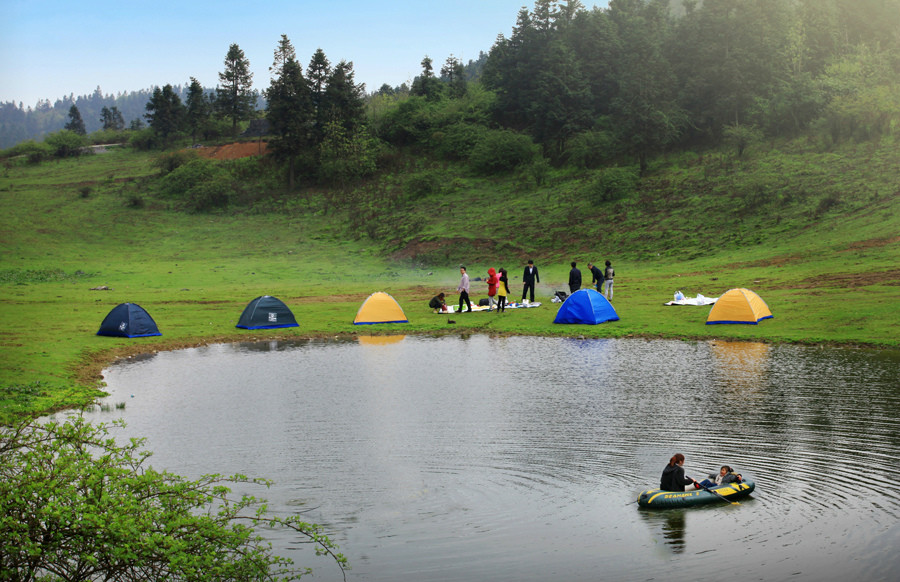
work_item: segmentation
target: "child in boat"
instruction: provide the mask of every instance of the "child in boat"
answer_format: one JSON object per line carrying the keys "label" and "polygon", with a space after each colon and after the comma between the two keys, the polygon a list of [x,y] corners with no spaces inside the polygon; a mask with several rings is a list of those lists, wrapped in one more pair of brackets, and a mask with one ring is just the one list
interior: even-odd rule
{"label": "child in boat", "polygon": [[705,479],[695,486],[698,488],[707,488],[742,481],[741,475],[734,473],[730,466],[724,465],[723,464],[718,475],[710,474],[709,478]]}

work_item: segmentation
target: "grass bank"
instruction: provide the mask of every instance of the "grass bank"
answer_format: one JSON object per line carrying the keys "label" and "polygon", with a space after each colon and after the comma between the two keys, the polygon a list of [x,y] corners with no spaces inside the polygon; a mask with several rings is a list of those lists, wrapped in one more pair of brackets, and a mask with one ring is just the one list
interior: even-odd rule
{"label": "grass bank", "polygon": [[[503,179],[477,178],[454,166],[432,164],[408,173],[439,172],[442,186],[437,193],[400,200],[389,213],[374,200],[355,200],[388,226],[360,229],[360,207],[319,201],[314,192],[277,204],[279,211],[234,208],[213,214],[186,214],[153,197],[155,175],[150,154],[122,151],[31,166],[9,161],[0,179],[0,344],[0,419],[88,403],[97,397],[102,366],[123,355],[213,342],[380,333],[467,333],[679,338],[851,344],[882,348],[900,347],[900,216],[900,154],[894,144],[849,147],[842,152],[793,151],[786,146],[739,163],[722,156],[678,156],[665,161],[631,195],[601,202],[589,196],[595,175],[556,170],[539,186],[516,175]],[[432,314],[425,304],[439,290],[454,299],[460,261],[466,262],[472,277],[484,276],[489,266],[509,268],[515,297],[525,258],[534,258],[540,268],[542,308],[496,314],[478,313],[449,317]],[[570,260],[601,262],[609,257],[617,271],[614,305],[622,320],[598,326],[554,326],[555,305],[548,302],[553,290],[564,289]],[[676,290],[715,297],[731,287],[750,287],[765,299],[776,317],[757,326],[704,326],[708,308],[664,306]],[[114,305],[128,301],[143,305],[156,320],[164,336],[129,340],[95,336],[99,323]],[[244,305],[262,293],[279,297],[292,308],[301,327],[261,333],[234,328]],[[363,298],[378,289],[397,297],[411,323],[361,327],[351,323]],[[403,175],[394,174],[366,186],[367,190],[404,190]],[[487,295],[484,283],[474,281],[473,298]]]}

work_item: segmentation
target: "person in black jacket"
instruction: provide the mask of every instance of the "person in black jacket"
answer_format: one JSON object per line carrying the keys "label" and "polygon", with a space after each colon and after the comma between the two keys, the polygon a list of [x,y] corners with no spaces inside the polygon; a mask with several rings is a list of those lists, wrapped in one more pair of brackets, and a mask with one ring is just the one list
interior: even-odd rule
{"label": "person in black jacket", "polygon": [[537,267],[534,264],[533,260],[528,260],[527,265],[524,270],[522,279],[523,281],[523,289],[522,300],[524,303],[527,293],[528,295],[530,290],[530,302],[534,303],[534,298],[535,282],[539,283],[540,281]]}
{"label": "person in black jacket", "polygon": [[685,475],[683,467],[685,459],[683,454],[677,452],[670,460],[668,464],[664,469],[661,477],[660,488],[665,491],[678,491],[683,492],[686,485],[692,484],[697,485],[697,481]]}
{"label": "person in black jacket", "polygon": [[446,303],[445,298],[445,294],[442,292],[436,296],[431,299],[428,307],[436,311],[445,311]]}
{"label": "person in black jacket", "polygon": [[601,288],[603,284],[604,279],[603,272],[595,265],[591,262],[588,262],[588,267],[592,275],[592,283],[596,284],[596,289],[598,292],[602,292]]}
{"label": "person in black jacket", "polygon": [[570,271],[569,278],[569,282],[570,294],[573,294],[581,288],[582,278],[580,270],[576,268],[577,263],[572,260],[571,265],[572,269]]}

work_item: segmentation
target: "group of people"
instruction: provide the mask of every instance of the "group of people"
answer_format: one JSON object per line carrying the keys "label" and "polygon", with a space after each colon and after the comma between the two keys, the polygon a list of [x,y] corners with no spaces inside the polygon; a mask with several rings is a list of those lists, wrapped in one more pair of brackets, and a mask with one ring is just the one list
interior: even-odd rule
{"label": "group of people", "polygon": [[685,475],[683,467],[685,460],[684,454],[676,453],[670,460],[664,469],[661,477],[660,488],[665,491],[684,491],[686,486],[692,485],[697,489],[705,489],[730,483],[738,483],[742,482],[742,476],[736,473],[727,465],[722,466],[718,474],[712,474],[706,479],[699,482],[692,478]]}
{"label": "group of people", "polygon": [[[591,283],[596,286],[597,291],[605,295],[608,300],[612,300],[613,296],[613,287],[615,272],[610,260],[605,260],[605,270],[602,270],[591,262],[588,263],[588,268],[592,275],[592,279]],[[570,294],[574,293],[580,289],[582,285],[582,276],[581,272],[577,267],[577,262],[572,260],[568,283],[570,290]]]}
{"label": "group of people", "polygon": [[[504,267],[497,270],[492,267],[488,271],[486,280],[488,288],[488,304],[491,309],[495,308],[498,313],[504,312],[507,304],[507,299],[511,294],[509,283],[508,272]],[[597,291],[604,294],[609,301],[613,299],[613,284],[615,272],[609,259],[605,263],[606,268],[602,271],[592,263],[588,263],[588,267],[592,274],[592,285],[595,284]],[[540,282],[539,272],[533,260],[528,260],[523,272],[522,279],[523,286],[522,295],[522,303],[528,301],[533,303],[535,299],[535,285]],[[457,289],[459,296],[459,312],[472,312],[472,307],[469,295],[470,287],[470,280],[465,266],[460,266],[461,279]],[[573,260],[569,277],[570,294],[581,288],[582,283],[581,272],[577,267],[577,263]],[[447,311],[446,298],[445,293],[440,293],[429,301],[429,307],[438,312]]]}
{"label": "group of people", "polygon": [[[490,267],[486,281],[488,288],[488,305],[491,310],[496,309],[497,314],[504,312],[507,304],[507,297],[511,294],[508,284],[508,271],[504,268],[497,269]],[[465,266],[460,266],[461,279],[457,289],[459,296],[459,312],[463,312],[463,305],[466,305],[466,312],[472,312],[471,300],[469,296],[470,280]],[[445,305],[444,296],[442,292],[429,303],[430,307],[443,310]],[[532,302],[533,300],[533,288],[532,290]]]}

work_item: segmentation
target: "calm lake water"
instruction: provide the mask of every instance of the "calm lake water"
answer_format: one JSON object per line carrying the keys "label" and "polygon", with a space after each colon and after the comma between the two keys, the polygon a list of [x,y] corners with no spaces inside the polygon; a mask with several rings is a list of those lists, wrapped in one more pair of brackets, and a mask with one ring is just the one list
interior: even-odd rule
{"label": "calm lake water", "polygon": [[[326,525],[350,561],[349,581],[480,581],[720,580],[735,576],[750,580],[895,580],[900,563],[900,353],[742,343],[472,336],[468,337],[407,337],[220,345],[132,358],[105,371],[111,403],[126,402],[125,410],[89,413],[93,420],[124,417],[129,435],[146,436],[154,466],[192,477],[207,473],[240,473],[274,479],[273,489],[252,492],[266,497],[276,512],[306,511],[307,520]],[[686,474],[699,479],[726,463],[757,482],[756,493],[739,504],[653,512],[639,509],[634,502],[640,490],[656,487],[663,467],[674,452],[686,454]],[[338,568],[285,534],[272,539],[281,552],[315,569],[314,580],[341,580]]]}

